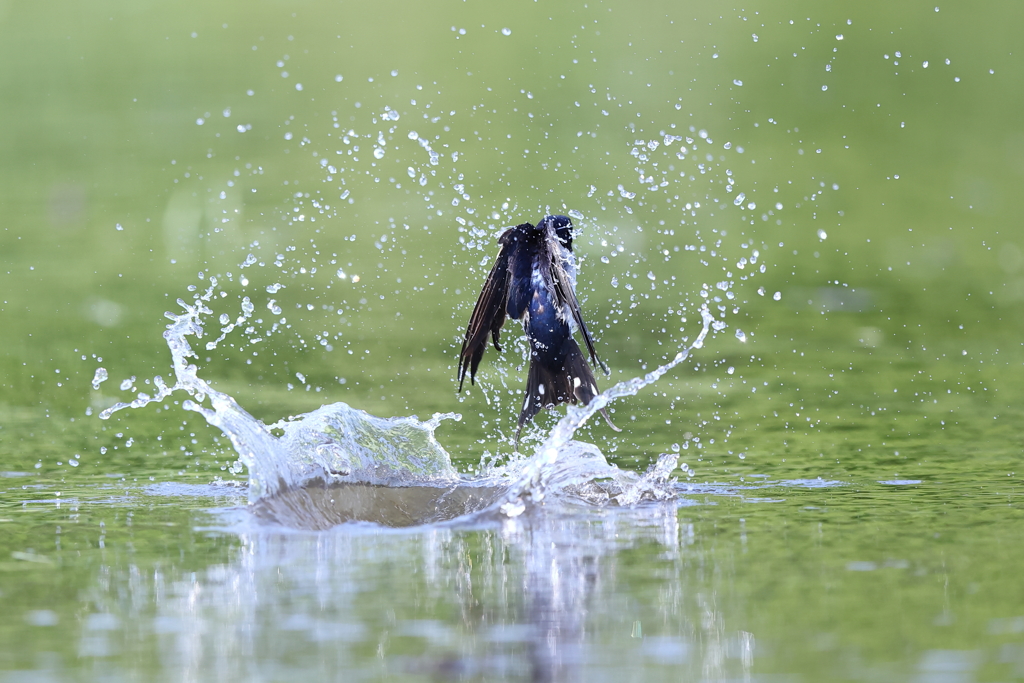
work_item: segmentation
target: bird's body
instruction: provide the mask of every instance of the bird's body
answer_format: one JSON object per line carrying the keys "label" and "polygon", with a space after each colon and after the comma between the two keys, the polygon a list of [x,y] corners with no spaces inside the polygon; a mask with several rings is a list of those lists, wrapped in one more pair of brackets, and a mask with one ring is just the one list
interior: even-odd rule
{"label": "bird's body", "polygon": [[[500,351],[499,336],[506,316],[520,320],[530,344],[530,363],[525,397],[516,435],[516,444],[523,426],[543,408],[566,403],[589,403],[599,391],[593,374],[573,336],[573,331],[580,330],[593,362],[603,367],[582,317],[575,294],[576,264],[572,249],[571,220],[565,216],[547,216],[536,227],[526,222],[507,230],[498,238],[501,248],[472,314],[460,356],[459,377],[461,390],[467,370],[472,383],[490,335],[496,349]],[[606,412],[601,410],[607,421],[614,428]]]}

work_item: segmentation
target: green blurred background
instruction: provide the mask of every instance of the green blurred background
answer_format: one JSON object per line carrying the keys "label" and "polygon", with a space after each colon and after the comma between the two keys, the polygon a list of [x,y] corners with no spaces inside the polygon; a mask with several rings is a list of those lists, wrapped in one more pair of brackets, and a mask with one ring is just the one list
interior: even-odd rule
{"label": "green blurred background", "polygon": [[[974,407],[987,414],[1011,409],[1024,285],[1024,262],[1010,188],[1023,174],[1018,57],[1013,54],[1014,3],[943,7],[918,3],[844,8],[795,3],[738,8],[670,3],[635,9],[615,3],[523,3],[497,9],[476,2],[432,5],[280,3],[192,7],[153,3],[65,6],[43,20],[32,5],[1,5],[0,135],[2,403],[11,415],[72,417],[113,402],[120,379],[168,373],[161,314],[216,274],[228,296],[216,311],[236,317],[243,294],[262,312],[273,297],[292,328],[263,338],[258,356],[225,346],[202,358],[203,373],[268,421],[338,399],[383,414],[459,409],[485,418],[465,421],[451,437],[459,445],[509,434],[522,375],[517,351],[504,355],[500,388],[488,353],[482,380],[495,386],[489,406],[455,401],[453,359],[500,227],[553,212],[581,211],[582,296],[616,380],[672,354],[683,336],[693,338],[699,285],[731,278],[730,326],[703,354],[704,368],[667,384],[668,402],[642,396],[630,407],[630,419],[659,424],[666,409],[690,432],[718,427],[692,415],[728,416],[737,451],[760,443],[765,457],[796,436],[818,439],[822,430],[794,429],[737,381],[741,378],[784,394],[806,383],[799,400],[823,405],[912,408],[890,390],[900,384],[943,395],[945,411]],[[680,437],[649,440],[650,423],[632,437],[593,436],[647,459]],[[757,247],[768,270],[744,282],[734,264]],[[250,251],[264,264],[248,270],[249,288],[239,286],[239,265]],[[96,393],[87,384],[99,364],[109,368],[112,380]],[[687,245],[715,250],[707,266]],[[754,335],[745,346],[731,336],[736,326]],[[635,292],[612,286],[639,277]],[[287,287],[275,296],[262,291],[278,281]],[[379,135],[387,154],[374,158]],[[432,166],[424,140],[439,154]],[[150,418],[131,416],[135,430]]]}
{"label": "green blurred background", "polygon": [[[183,396],[102,422],[97,412],[170,374],[163,315],[217,282],[205,343],[250,300],[256,313],[212,350],[198,345],[200,374],[267,423],[339,400],[382,416],[459,411],[464,420],[444,423],[438,437],[464,471],[486,454],[507,455],[523,387],[522,342],[511,328],[505,353],[487,352],[475,389],[456,394],[455,367],[461,336],[503,227],[554,212],[578,212],[581,302],[615,382],[651,369],[697,335],[702,284],[726,327],[680,368],[641,395],[614,405],[620,436],[595,423],[581,433],[623,467],[642,468],[663,452],[679,447],[699,482],[732,486],[677,511],[691,544],[674,554],[609,548],[606,563],[621,569],[618,599],[595,606],[601,624],[636,607],[649,634],[660,616],[700,624],[710,595],[729,628],[757,635],[755,673],[805,673],[810,680],[946,675],[995,680],[1022,676],[1019,567],[1023,529],[1018,506],[1024,246],[1014,188],[1024,175],[1019,3],[778,3],[478,2],[22,3],[0,0],[0,594],[9,615],[50,607],[61,617],[61,629],[26,628],[24,618],[0,625],[4,669],[46,669],[35,654],[53,651],[74,662],[78,618],[93,593],[117,593],[137,570],[185,577],[234,560],[239,538],[196,531],[210,522],[198,509],[241,504],[238,497],[151,496],[144,485],[244,478],[227,441],[177,405]],[[116,661],[150,678],[161,645],[154,641]],[[374,610],[391,599],[394,587],[384,581],[361,599]],[[396,608],[410,619],[437,617],[432,611],[411,599]],[[622,653],[623,634],[609,625],[601,637],[609,653]],[[484,532],[467,553],[481,567],[491,542]],[[98,366],[111,375],[96,391],[89,385]],[[536,440],[555,417],[548,414],[526,438]]]}

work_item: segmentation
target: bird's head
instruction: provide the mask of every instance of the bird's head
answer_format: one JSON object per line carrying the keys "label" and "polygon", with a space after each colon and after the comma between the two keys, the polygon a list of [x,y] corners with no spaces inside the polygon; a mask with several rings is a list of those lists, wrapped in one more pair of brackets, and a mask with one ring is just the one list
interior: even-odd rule
{"label": "bird's head", "polygon": [[552,215],[544,218],[538,226],[541,230],[545,230],[550,227],[554,230],[559,241],[570,251],[572,251],[572,230],[573,226],[571,220],[568,216],[560,215]]}

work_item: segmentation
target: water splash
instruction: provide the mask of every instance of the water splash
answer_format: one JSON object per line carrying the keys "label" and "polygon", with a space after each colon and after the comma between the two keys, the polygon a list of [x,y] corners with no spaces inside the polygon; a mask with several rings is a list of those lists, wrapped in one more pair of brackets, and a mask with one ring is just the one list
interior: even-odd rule
{"label": "water splash", "polygon": [[[434,438],[434,431],[443,419],[462,419],[456,413],[435,414],[431,420],[421,422],[412,417],[378,418],[341,402],[329,405],[297,418],[267,426],[246,412],[230,395],[217,391],[198,375],[198,367],[188,360],[197,357],[189,342],[188,337],[203,338],[203,317],[213,313],[200,298],[192,305],[179,298],[178,302],[186,311],[182,314],[166,313],[171,322],[163,334],[171,352],[176,382],[169,387],[159,375],[153,380],[158,392],[153,397],[140,392],[131,403],[120,402],[101,412],[100,419],[106,419],[124,408],[139,408],[165,399],[175,391],[184,391],[193,397],[183,402],[184,408],[198,413],[227,436],[249,472],[249,500],[253,502],[314,480],[388,486],[421,485],[451,485],[460,481],[460,476],[451,463],[449,456]],[[280,430],[282,436],[275,436],[271,430]]]}
{"label": "water splash", "polygon": [[433,433],[444,419],[461,420],[457,413],[438,413],[425,422],[412,417],[380,418],[342,403],[329,404],[309,413],[268,425],[250,415],[230,395],[218,391],[199,376],[189,338],[202,339],[204,316],[214,315],[201,295],[191,304],[179,298],[184,314],[165,314],[171,321],[163,335],[172,356],[175,383],[169,386],[160,376],[154,377],[155,395],[140,392],[133,401],[115,404],[100,414],[102,420],[125,408],[140,408],[183,390],[191,396],[181,406],[202,416],[227,436],[249,474],[249,501],[256,516],[304,528],[324,528],[355,519],[396,526],[436,522],[480,513],[514,518],[551,495],[569,496],[593,504],[633,505],[646,500],[664,500],[676,496],[670,476],[678,464],[678,454],[664,454],[643,476],[611,466],[596,446],[571,440],[575,433],[595,413],[617,399],[634,395],[688,358],[693,350],[701,348],[709,332],[719,323],[704,304],[700,310],[704,326],[696,339],[670,362],[641,377],[623,381],[599,394],[587,406],[570,406],[532,457],[493,468],[475,479],[459,473]]}
{"label": "water splash", "polygon": [[590,455],[592,461],[586,470],[574,472],[567,477],[566,464],[578,460],[565,458],[565,452],[577,452],[581,445],[571,441],[574,434],[589,418],[616,399],[634,395],[660,378],[689,357],[694,350],[702,348],[708,334],[717,322],[705,303],[701,308],[702,328],[695,340],[672,360],[641,377],[636,377],[619,383],[600,393],[586,406],[568,406],[566,414],[554,427],[532,457],[524,463],[517,479],[497,506],[503,514],[513,518],[525,511],[528,502],[541,502],[550,489],[580,484],[584,481],[573,479],[582,475],[595,479],[603,476],[612,478],[613,483],[621,487],[615,498],[622,504],[634,504],[643,498],[645,493],[651,494],[660,480],[667,483],[667,476],[663,479],[659,473],[675,469],[679,456],[665,453],[639,481],[633,475],[608,464],[596,449]]}

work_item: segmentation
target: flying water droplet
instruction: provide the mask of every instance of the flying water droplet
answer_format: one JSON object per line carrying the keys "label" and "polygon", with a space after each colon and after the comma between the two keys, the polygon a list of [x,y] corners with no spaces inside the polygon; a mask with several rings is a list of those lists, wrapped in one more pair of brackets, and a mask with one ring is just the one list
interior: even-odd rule
{"label": "flying water droplet", "polygon": [[94,377],[92,380],[92,386],[94,390],[98,390],[102,382],[106,381],[108,378],[108,373],[106,369],[102,367],[98,367],[95,372]]}
{"label": "flying water droplet", "polygon": [[773,295],[772,299],[773,298],[776,302],[777,301],[781,300],[782,296],[781,292],[780,291],[776,291]]}

